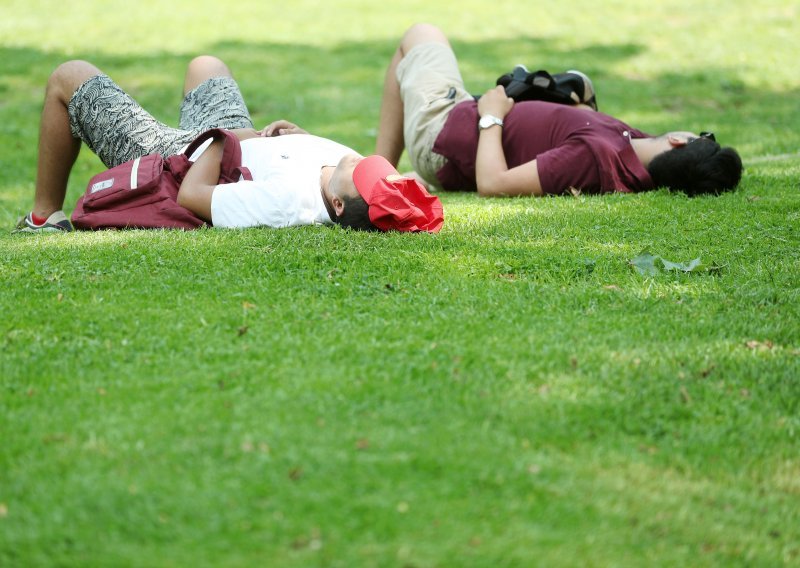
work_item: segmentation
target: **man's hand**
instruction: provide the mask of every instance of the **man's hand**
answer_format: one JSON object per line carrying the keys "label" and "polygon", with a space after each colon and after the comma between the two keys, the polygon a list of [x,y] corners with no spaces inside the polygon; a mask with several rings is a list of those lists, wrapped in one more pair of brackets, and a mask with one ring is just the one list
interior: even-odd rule
{"label": "man's hand", "polygon": [[299,127],[297,125],[286,120],[281,119],[271,123],[258,132],[258,135],[264,137],[269,137],[293,134],[307,134],[307,132]]}
{"label": "man's hand", "polygon": [[498,86],[487,91],[478,101],[478,113],[481,117],[487,114],[503,119],[510,111],[514,105],[514,100],[507,96],[503,86]]}

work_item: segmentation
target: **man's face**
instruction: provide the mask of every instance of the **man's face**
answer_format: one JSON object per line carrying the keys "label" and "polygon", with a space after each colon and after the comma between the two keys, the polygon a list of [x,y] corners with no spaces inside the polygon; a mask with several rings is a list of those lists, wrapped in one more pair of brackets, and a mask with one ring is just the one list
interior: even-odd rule
{"label": "man's face", "polygon": [[359,195],[353,181],[353,172],[356,166],[364,157],[358,154],[347,154],[339,162],[334,171],[330,180],[329,189],[332,198],[337,198],[342,199],[348,197],[356,197]]}

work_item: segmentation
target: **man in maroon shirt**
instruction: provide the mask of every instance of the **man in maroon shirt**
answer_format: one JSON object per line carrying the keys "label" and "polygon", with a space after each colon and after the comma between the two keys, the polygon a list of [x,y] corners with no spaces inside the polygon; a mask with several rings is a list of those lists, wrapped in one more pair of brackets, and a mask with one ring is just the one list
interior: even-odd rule
{"label": "man in maroon shirt", "polygon": [[717,193],[734,189],[741,178],[742,160],[733,148],[721,148],[710,134],[678,131],[652,137],[582,103],[571,106],[539,101],[513,102],[501,86],[489,90],[477,101],[465,89],[455,56],[444,33],[430,24],[415,24],[405,33],[386,73],[376,151],[396,166],[405,147],[415,170],[428,184],[448,190],[476,190],[482,196],[503,196],[561,194],[575,188],[585,193],[636,192],[665,187],[690,194]]}

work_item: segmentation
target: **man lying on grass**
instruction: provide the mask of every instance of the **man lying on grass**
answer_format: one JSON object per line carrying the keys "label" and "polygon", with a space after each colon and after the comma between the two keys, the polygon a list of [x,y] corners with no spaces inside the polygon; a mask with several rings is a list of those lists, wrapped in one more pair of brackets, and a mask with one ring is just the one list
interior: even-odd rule
{"label": "man lying on grass", "polygon": [[248,168],[254,180],[217,185],[222,143],[217,140],[198,157],[181,184],[177,198],[179,204],[216,227],[287,226],[334,223],[350,228],[438,232],[443,222],[441,203],[416,181],[404,178],[381,156],[363,157],[341,144],[309,134],[288,121],[276,121],[259,131],[254,130],[244,99],[226,64],[213,56],[200,56],[191,61],[186,72],[179,128],[171,128],[155,119],[99,69],[84,61],[70,61],[59,66],[48,80],[41,120],[34,209],[19,222],[15,232],[71,231],[73,227],[62,210],[69,176],[83,141],[109,168],[153,152],[166,156],[177,154],[201,133],[212,128],[228,128],[242,141],[242,165]]}
{"label": "man lying on grass", "polygon": [[465,90],[457,61],[444,32],[428,24],[416,24],[405,33],[386,73],[376,152],[396,166],[405,147],[415,170],[428,184],[448,190],[476,190],[480,196],[502,196],[562,194],[574,188],[586,193],[643,191],[664,187],[691,195],[720,193],[736,188],[742,174],[741,158],[733,148],[721,148],[712,134],[680,131],[652,137],[596,110],[592,82],[581,72],[573,72],[578,98],[574,107],[539,101],[513,102],[501,86],[491,89],[477,100]]}

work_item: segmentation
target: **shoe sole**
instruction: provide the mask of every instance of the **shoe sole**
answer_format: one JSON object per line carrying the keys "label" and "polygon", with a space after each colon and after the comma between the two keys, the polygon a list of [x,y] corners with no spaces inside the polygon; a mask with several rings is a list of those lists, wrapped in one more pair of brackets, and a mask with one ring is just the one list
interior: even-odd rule
{"label": "shoe sole", "polygon": [[12,234],[31,234],[44,233],[67,232],[71,232],[64,229],[53,227],[43,227],[37,228],[25,227],[12,230]]}
{"label": "shoe sole", "polygon": [[[582,72],[578,70],[569,70],[565,73],[573,74],[579,76],[584,82],[584,101],[582,101],[582,104],[586,104],[592,106],[596,109],[597,108],[595,90],[593,84],[591,80],[587,75]],[[591,97],[586,98],[586,93],[587,87],[591,92]]]}

